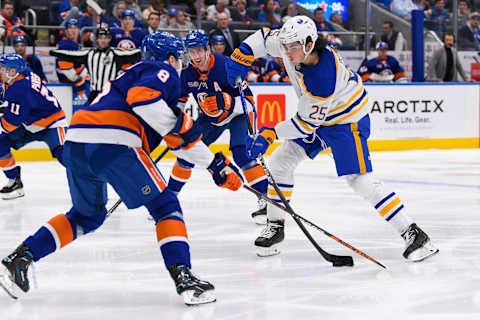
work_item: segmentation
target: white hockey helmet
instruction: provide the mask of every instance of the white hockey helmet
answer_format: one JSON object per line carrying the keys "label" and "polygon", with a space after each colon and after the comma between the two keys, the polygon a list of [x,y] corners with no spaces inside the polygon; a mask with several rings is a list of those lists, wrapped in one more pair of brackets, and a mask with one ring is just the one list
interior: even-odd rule
{"label": "white hockey helmet", "polygon": [[[283,45],[294,42],[298,42],[302,45],[305,56],[306,56],[312,52],[315,43],[318,37],[317,29],[315,23],[308,16],[299,15],[287,20],[280,30],[279,37],[280,40]],[[307,38],[310,37],[313,44],[311,48],[308,52],[306,50]]]}

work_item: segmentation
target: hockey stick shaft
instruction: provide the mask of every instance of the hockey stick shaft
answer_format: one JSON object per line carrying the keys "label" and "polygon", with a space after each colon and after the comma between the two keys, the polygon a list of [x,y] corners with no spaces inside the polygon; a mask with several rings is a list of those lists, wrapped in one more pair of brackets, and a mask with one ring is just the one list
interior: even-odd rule
{"label": "hockey stick shaft", "polygon": [[[300,220],[296,216],[293,210],[279,188],[266,164],[264,160],[263,155],[260,154],[258,158],[262,167],[265,171],[268,178],[275,191],[279,196],[282,202],[286,209],[285,211],[291,215],[294,220],[310,242],[317,250],[321,254],[324,259],[336,265],[348,265],[353,266],[353,260],[350,256],[346,257],[333,255],[327,252],[321,248],[308,231]],[[250,135],[253,136],[254,130],[251,124],[245,102],[245,99],[242,86],[242,82],[240,78],[237,78],[237,86],[239,89],[240,98],[245,117],[247,124],[248,130]],[[266,196],[262,194],[263,198]],[[340,259],[342,262],[338,263]]]}
{"label": "hockey stick shaft", "polygon": [[269,203],[290,214],[300,220],[312,227],[322,232],[329,237],[334,240],[345,246],[361,256],[382,267],[386,269],[386,266],[379,262],[375,259],[371,257],[367,254],[332,234],[320,227],[316,225],[316,224],[292,211],[288,211],[288,209],[284,207],[280,204],[267,197],[267,196],[247,185],[243,185],[244,188],[251,192],[260,197]]}
{"label": "hockey stick shaft", "polygon": [[[106,217],[108,218],[118,207],[122,202],[121,198],[120,200],[119,198],[114,205],[108,210]],[[167,146],[164,151],[154,160],[154,163],[157,163],[168,153],[169,149]]]}

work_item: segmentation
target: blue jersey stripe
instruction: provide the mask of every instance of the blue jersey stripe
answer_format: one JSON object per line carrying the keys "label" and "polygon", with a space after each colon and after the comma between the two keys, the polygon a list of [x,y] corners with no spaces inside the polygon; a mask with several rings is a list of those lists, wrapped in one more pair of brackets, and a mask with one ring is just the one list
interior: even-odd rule
{"label": "blue jersey stripe", "polygon": [[359,98],[352,104],[341,112],[327,117],[325,121],[328,122],[340,116],[350,112],[353,108],[360,104],[360,102],[364,99],[366,95],[366,91],[364,89],[363,92],[360,98]]}

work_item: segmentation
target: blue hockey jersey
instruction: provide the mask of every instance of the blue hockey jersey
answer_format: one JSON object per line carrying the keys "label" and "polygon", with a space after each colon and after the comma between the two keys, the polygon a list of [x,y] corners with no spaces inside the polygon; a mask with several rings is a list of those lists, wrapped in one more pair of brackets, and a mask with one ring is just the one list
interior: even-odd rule
{"label": "blue hockey jersey", "polygon": [[372,79],[370,79],[372,72],[380,75],[393,75],[392,81],[395,81],[406,76],[403,69],[400,65],[397,59],[392,56],[387,55],[387,60],[379,60],[378,58],[374,58],[366,61],[361,65],[358,72],[364,82]]}
{"label": "blue hockey jersey", "polygon": [[[213,125],[222,125],[229,122],[235,114],[239,114],[243,113],[241,102],[239,100],[239,90],[230,86],[227,80],[226,75],[225,62],[226,56],[217,54],[210,54],[210,63],[208,72],[201,72],[197,67],[192,64],[182,71],[181,76],[181,82],[182,86],[180,102],[186,102],[190,92],[199,106],[203,116],[205,116]],[[229,94],[232,98],[232,105],[228,110],[224,110],[220,115],[209,115],[202,107],[202,101],[207,96],[215,95],[216,92],[224,92]],[[248,86],[244,91],[245,96],[253,105],[253,94]]]}
{"label": "blue hockey jersey", "polygon": [[[56,59],[56,64],[57,76],[60,82],[65,83],[73,83],[72,79],[70,79],[67,75],[68,70],[74,70],[75,75],[80,75],[85,67],[81,64],[75,64],[71,62],[65,61],[61,59]],[[64,38],[58,42],[58,50],[71,50],[76,51],[80,49],[80,44],[72,40]]]}
{"label": "blue hockey jersey", "polygon": [[4,132],[11,132],[23,125],[26,130],[34,133],[47,128],[66,126],[65,114],[56,98],[52,93],[45,85],[37,74],[33,73],[30,69],[24,74],[19,75],[10,85],[4,84],[4,99],[8,102],[8,106],[5,111],[1,119],[1,127]]}
{"label": "blue hockey jersey", "polygon": [[177,104],[180,92],[178,75],[176,70],[166,63],[150,61],[142,61],[129,68],[118,78],[108,83],[103,90],[91,104],[78,111],[73,115],[67,135],[67,140],[86,143],[101,143],[125,145],[133,148],[141,147],[148,152],[155,149],[160,143],[163,137],[171,131],[176,123],[177,117],[173,111]]}
{"label": "blue hockey jersey", "polygon": [[146,32],[142,29],[137,29],[135,28],[130,31],[127,31],[121,28],[111,28],[112,46],[117,47],[126,50],[140,48],[143,39],[146,35]]}

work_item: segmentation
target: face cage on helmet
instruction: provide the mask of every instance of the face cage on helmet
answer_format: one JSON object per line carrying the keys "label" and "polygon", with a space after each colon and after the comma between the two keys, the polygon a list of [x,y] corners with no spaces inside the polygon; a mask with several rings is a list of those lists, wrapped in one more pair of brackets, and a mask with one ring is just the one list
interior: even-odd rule
{"label": "face cage on helmet", "polygon": [[209,58],[211,53],[210,47],[208,45],[206,46],[199,46],[190,48],[186,48],[186,52],[184,53],[185,59],[185,67],[183,68],[187,68],[192,62],[192,59],[188,51],[191,49],[202,47],[205,49],[205,58],[207,62]]}

